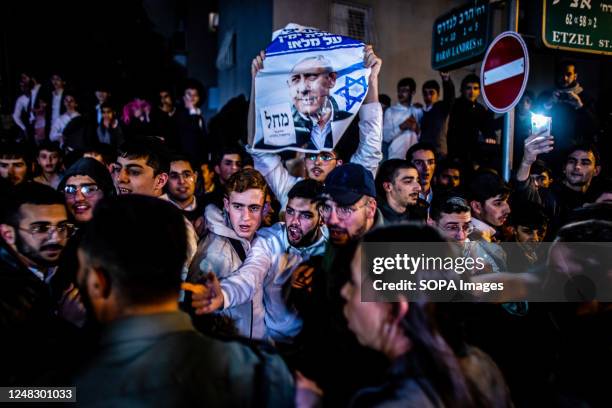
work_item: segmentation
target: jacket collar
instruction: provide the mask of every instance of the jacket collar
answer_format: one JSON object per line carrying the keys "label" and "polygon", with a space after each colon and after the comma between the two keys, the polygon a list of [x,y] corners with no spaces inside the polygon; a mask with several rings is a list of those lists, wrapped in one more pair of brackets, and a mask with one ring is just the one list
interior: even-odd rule
{"label": "jacket collar", "polygon": [[142,340],[155,338],[169,333],[183,331],[193,331],[194,329],[189,316],[182,312],[171,312],[134,316],[122,318],[113,322],[107,326],[101,337],[100,344],[105,345],[135,340]]}

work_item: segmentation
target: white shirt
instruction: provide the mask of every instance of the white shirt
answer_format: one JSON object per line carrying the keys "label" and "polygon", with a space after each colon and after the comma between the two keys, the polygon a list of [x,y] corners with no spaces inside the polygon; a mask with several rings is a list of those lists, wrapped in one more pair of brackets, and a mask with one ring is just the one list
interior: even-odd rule
{"label": "white shirt", "polygon": [[29,97],[26,95],[21,95],[16,99],[13,115],[13,119],[16,125],[24,131],[26,130],[26,126],[21,119],[22,112],[26,111],[27,112],[29,104]]}
{"label": "white shirt", "polygon": [[414,131],[407,131],[403,132],[394,139],[389,146],[388,151],[388,159],[399,159],[406,160],[406,154],[410,147],[418,142],[418,136]]}
{"label": "white shirt", "polygon": [[56,119],[60,118],[61,112],[60,114],[63,94],[63,88],[59,93],[53,92],[52,100],[51,113],[51,123],[54,123]]}
{"label": "white shirt", "polygon": [[49,137],[51,141],[59,141],[62,146],[64,142],[63,139],[63,132],[67,124],[74,118],[80,116],[80,113],[76,112],[71,113],[67,112],[59,116],[55,122],[53,122]]}
{"label": "white shirt", "polygon": [[410,130],[402,131],[399,127],[403,122],[411,116],[414,116],[419,124],[420,125],[423,114],[422,109],[413,106],[407,107],[401,104],[397,103],[386,110],[384,114],[383,127],[383,141],[390,144],[397,136],[404,134],[416,134]]}

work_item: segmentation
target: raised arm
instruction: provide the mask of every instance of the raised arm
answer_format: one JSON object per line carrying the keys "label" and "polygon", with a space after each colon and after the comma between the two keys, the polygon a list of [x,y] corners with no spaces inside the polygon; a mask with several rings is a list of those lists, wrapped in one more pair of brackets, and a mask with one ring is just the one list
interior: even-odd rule
{"label": "raised arm", "polygon": [[383,136],[382,125],[383,119],[382,108],[378,100],[378,81],[382,60],[376,56],[371,46],[366,46],[364,50],[364,66],[371,68],[367,94],[359,113],[360,117],[359,126],[359,145],[356,152],[351,158],[351,162],[363,165],[375,175],[379,164],[382,159],[382,142]]}

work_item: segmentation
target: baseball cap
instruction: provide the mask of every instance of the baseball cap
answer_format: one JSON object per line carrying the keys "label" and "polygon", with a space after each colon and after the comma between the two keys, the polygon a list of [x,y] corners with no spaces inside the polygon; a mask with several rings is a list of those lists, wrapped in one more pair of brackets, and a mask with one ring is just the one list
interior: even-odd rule
{"label": "baseball cap", "polygon": [[325,181],[323,192],[324,197],[331,199],[336,202],[339,206],[348,206],[353,204],[359,200],[364,195],[376,198],[376,190],[374,180],[372,173],[359,164],[349,163],[337,167],[329,173]]}

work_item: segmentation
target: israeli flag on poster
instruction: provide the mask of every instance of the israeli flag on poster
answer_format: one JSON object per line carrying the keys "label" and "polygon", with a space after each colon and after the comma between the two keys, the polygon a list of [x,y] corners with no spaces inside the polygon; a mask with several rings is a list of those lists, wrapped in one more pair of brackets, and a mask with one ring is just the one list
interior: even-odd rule
{"label": "israeli flag on poster", "polygon": [[285,150],[313,152],[333,149],[358,111],[367,93],[370,69],[364,67],[364,43],[351,38],[289,23],[285,28],[274,33],[272,41],[266,49],[266,56],[263,69],[255,77],[255,100],[256,122],[254,150],[261,152],[279,152]]}

